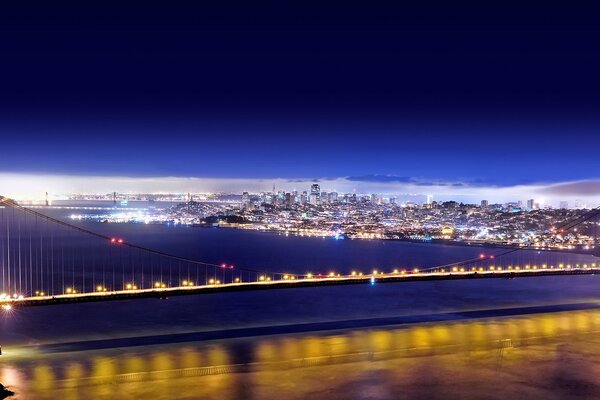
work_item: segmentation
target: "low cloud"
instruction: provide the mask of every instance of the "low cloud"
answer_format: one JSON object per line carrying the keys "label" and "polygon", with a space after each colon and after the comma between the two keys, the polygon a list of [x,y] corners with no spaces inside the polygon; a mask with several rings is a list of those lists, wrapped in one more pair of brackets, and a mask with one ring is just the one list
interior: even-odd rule
{"label": "low cloud", "polygon": [[353,176],[349,176],[345,178],[349,181],[367,182],[390,183],[414,183],[417,181],[413,178],[394,175],[368,174],[370,175]]}
{"label": "low cloud", "polygon": [[542,189],[541,192],[549,195],[570,196],[596,196],[600,195],[600,181],[592,180],[586,181],[570,182],[552,185]]}

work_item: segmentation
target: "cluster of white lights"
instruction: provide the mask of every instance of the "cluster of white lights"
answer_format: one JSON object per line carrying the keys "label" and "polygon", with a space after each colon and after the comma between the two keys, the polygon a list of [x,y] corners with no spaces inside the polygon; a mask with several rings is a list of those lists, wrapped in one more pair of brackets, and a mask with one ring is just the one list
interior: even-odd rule
{"label": "cluster of white lights", "polygon": [[18,300],[24,299],[24,296],[22,295],[16,294],[16,293],[12,295],[12,296],[6,293],[1,293],[0,296],[0,301],[3,300],[19,299]]}

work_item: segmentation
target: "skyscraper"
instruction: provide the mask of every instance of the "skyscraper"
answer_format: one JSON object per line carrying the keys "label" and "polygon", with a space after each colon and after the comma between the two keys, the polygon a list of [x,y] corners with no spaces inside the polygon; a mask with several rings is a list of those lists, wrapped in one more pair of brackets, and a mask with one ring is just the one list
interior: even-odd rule
{"label": "skyscraper", "polygon": [[533,210],[534,208],[535,203],[534,199],[531,199],[527,200],[527,207],[529,210]]}
{"label": "skyscraper", "polygon": [[483,208],[487,208],[489,204],[488,200],[481,200],[481,207]]}
{"label": "skyscraper", "polygon": [[320,196],[320,192],[321,192],[319,184],[312,184],[311,189],[311,195],[316,195],[318,197]]}
{"label": "skyscraper", "polygon": [[300,196],[300,203],[302,204],[306,204],[308,200],[308,196],[306,191],[303,191],[301,195]]}
{"label": "skyscraper", "polygon": [[248,192],[243,192],[242,197],[242,201],[241,208],[244,210],[249,208],[251,204],[251,202],[250,197]]}

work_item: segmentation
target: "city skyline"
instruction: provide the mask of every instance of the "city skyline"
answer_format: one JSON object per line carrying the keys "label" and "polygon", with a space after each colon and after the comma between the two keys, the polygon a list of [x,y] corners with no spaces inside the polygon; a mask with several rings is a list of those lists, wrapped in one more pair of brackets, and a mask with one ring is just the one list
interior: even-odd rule
{"label": "city skyline", "polygon": [[52,197],[76,194],[103,194],[115,192],[126,194],[205,193],[219,193],[240,194],[244,192],[258,193],[282,190],[288,192],[296,190],[300,192],[310,190],[310,184],[319,183],[322,190],[328,192],[368,194],[374,193],[389,196],[404,197],[403,201],[426,202],[429,196],[436,201],[456,201],[475,204],[483,200],[493,203],[507,203],[527,200],[533,198],[542,206],[559,207],[562,202],[570,204],[591,207],[596,207],[595,197],[600,189],[600,181],[580,181],[551,184],[524,185],[500,187],[460,185],[445,183],[428,185],[413,183],[360,181],[348,178],[336,179],[220,179],[208,179],[185,177],[157,177],[89,176],[33,175],[0,173],[0,186],[11,188],[5,194],[21,200],[43,200],[48,192]]}

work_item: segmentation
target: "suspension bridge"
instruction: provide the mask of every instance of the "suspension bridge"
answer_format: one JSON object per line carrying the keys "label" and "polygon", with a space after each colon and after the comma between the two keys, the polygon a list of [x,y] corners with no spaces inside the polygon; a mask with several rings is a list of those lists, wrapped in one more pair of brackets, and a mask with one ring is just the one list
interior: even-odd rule
{"label": "suspension bridge", "polygon": [[[226,264],[209,263],[184,257],[132,243],[123,238],[108,236],[47,216],[36,210],[22,206],[8,198],[0,196],[0,310],[8,311],[15,307],[34,306],[142,298],[167,298],[171,296],[206,294],[224,292],[343,285],[370,284],[440,280],[537,277],[542,276],[587,275],[600,273],[600,262],[574,263],[548,252],[548,261],[528,257],[532,249],[512,248],[499,249],[493,254],[482,254],[474,258],[426,268],[397,268],[390,270],[354,271],[299,274],[240,267]],[[596,231],[600,208],[596,208],[563,223],[543,235],[551,235],[591,223]]]}

